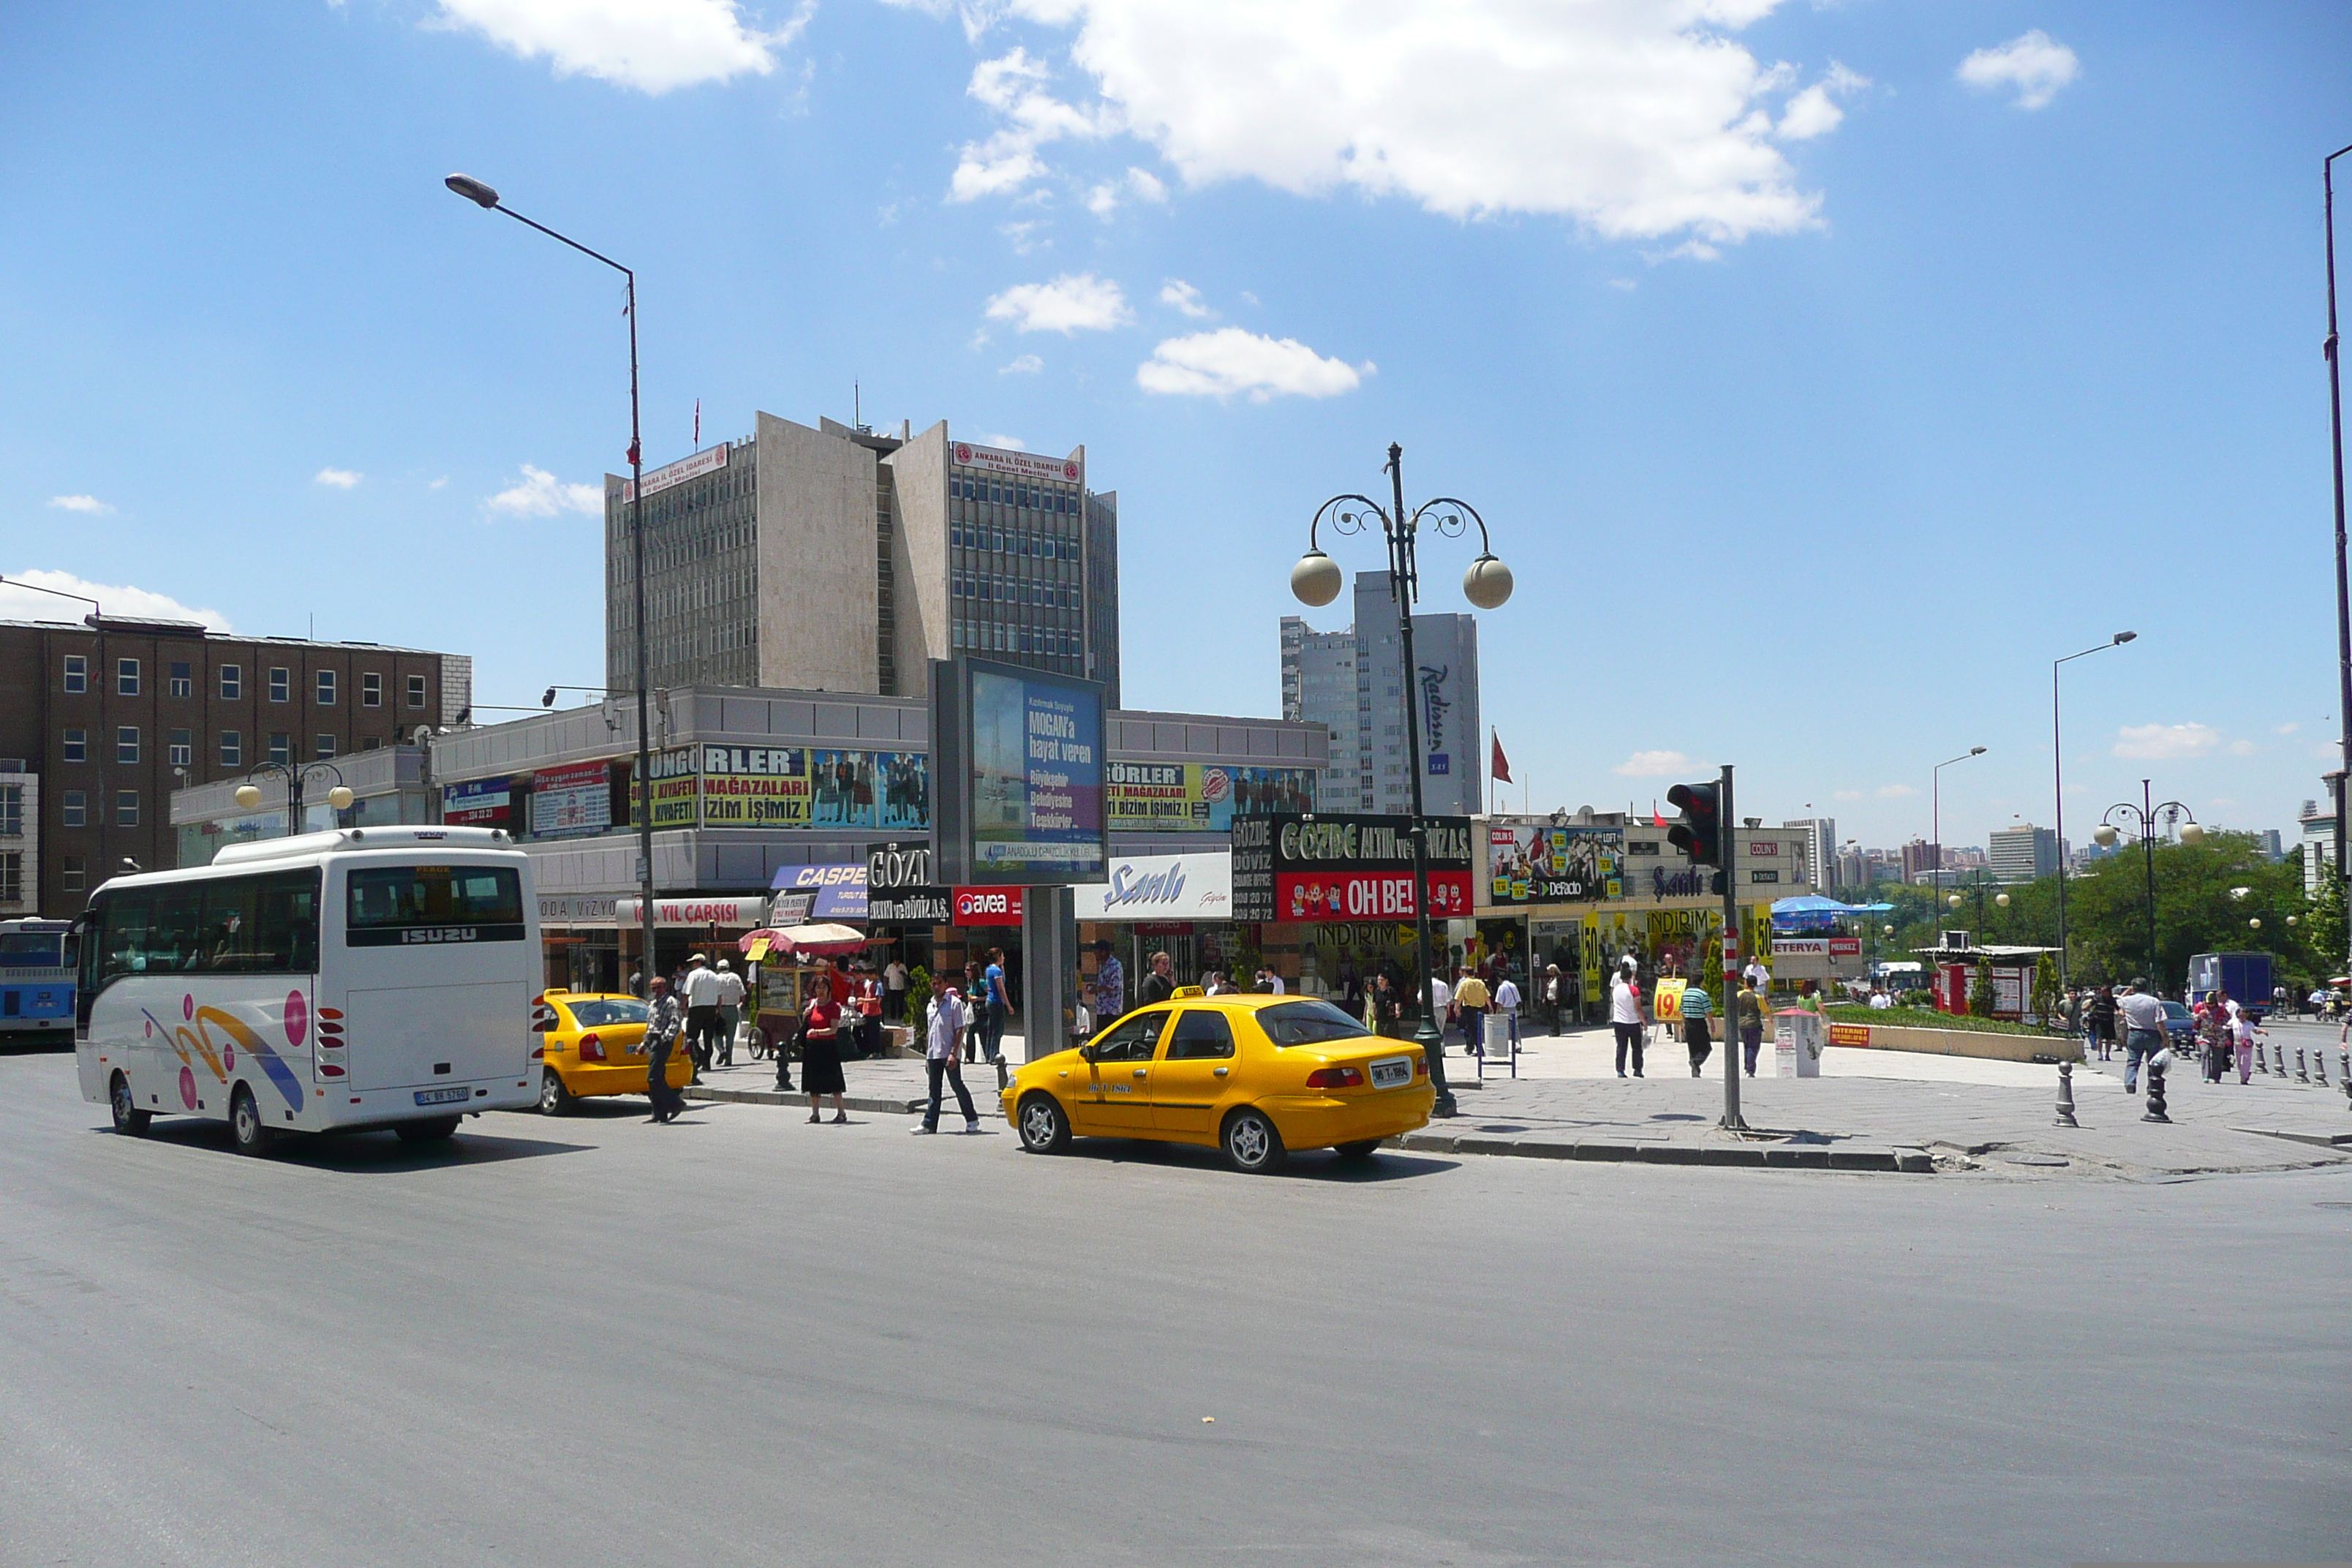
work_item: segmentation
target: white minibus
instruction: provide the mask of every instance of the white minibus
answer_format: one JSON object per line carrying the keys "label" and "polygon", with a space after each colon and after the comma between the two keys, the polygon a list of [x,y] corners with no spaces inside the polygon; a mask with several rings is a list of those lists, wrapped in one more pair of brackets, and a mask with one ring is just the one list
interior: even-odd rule
{"label": "white minibus", "polygon": [[260,1153],[278,1134],[388,1128],[418,1143],[448,1137],[465,1113],[531,1107],[537,1094],[531,1010],[543,969],[530,861],[503,829],[390,826],[339,829],[226,847],[209,867],[115,878],[99,889],[81,918],[75,1042],[84,1099],[110,1103],[116,1130],[139,1135],[158,1113],[226,1120],[240,1152]]}

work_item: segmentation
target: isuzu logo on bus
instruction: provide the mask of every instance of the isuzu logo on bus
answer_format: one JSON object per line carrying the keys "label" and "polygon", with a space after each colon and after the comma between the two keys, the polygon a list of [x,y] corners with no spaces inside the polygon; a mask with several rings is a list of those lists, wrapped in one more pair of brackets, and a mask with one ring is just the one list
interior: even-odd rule
{"label": "isuzu logo on bus", "polygon": [[473,942],[478,940],[478,928],[472,926],[413,929],[402,931],[401,936],[402,944],[413,944]]}

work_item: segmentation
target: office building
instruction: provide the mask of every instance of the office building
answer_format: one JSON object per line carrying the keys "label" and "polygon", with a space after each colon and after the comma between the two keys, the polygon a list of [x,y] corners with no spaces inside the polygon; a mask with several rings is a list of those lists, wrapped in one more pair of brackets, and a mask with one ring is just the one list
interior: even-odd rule
{"label": "office building", "polygon": [[2333,805],[2333,777],[2324,777],[2323,781],[2330,785],[2330,795],[2322,800],[2305,799],[2298,815],[2305,897],[2316,898],[2320,893],[2326,869],[2335,864],[2336,854],[2336,819]]}
{"label": "office building", "polygon": [[1995,881],[2007,884],[2028,883],[2056,873],[2061,863],[2060,847],[2055,830],[2025,825],[1993,831],[1989,837],[1986,861]]}
{"label": "office building", "polygon": [[[649,679],[654,689],[697,685],[789,688],[870,696],[925,697],[929,661],[963,651],[1103,682],[1108,703],[1118,701],[1118,497],[1088,488],[1084,447],[1055,458],[951,438],[947,422],[890,437],[824,418],[814,428],[758,412],[751,437],[708,448],[644,476]],[[635,691],[636,658],[629,480],[606,476],[606,685],[614,692]]]}
{"label": "office building", "polygon": [[1833,889],[1844,885],[1840,873],[1834,820],[1824,817],[1783,821],[1782,827],[1803,830],[1801,852],[1802,858],[1800,879],[1826,889]]}
{"label": "office building", "polygon": [[[12,866],[19,896],[6,912],[67,917],[81,910],[89,892],[131,862],[150,870],[180,863],[167,801],[173,789],[243,777],[267,763],[329,763],[452,723],[471,701],[471,661],[465,657],[370,643],[242,637],[211,632],[197,623],[92,615],[80,622],[0,622],[0,891]],[[322,774],[314,799],[335,781]]]}
{"label": "office building", "polygon": [[1932,879],[1928,874],[1937,869],[1937,848],[1924,840],[1916,838],[1903,846],[1900,851],[1902,879],[1906,885],[1923,883]]}
{"label": "office building", "polygon": [[2255,834],[2258,846],[2266,860],[2275,864],[2284,858],[2284,849],[2282,832],[2278,829],[2263,829]]}
{"label": "office building", "polygon": [[[1318,808],[1400,815],[1411,811],[1411,776],[1402,702],[1405,681],[1396,614],[1385,573],[1362,573],[1354,581],[1353,624],[1342,632],[1317,633],[1297,616],[1283,616],[1281,630],[1283,717],[1287,721],[1322,724],[1330,737],[1328,761],[1318,784]],[[1415,664],[1412,685],[1424,766],[1423,809],[1429,815],[1471,815],[1484,812],[1484,734],[1479,713],[1476,621],[1470,614],[1414,615]]]}

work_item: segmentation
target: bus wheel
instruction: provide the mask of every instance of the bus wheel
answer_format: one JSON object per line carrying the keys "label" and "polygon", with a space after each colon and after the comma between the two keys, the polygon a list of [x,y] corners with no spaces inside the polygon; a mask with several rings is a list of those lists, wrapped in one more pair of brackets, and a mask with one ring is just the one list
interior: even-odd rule
{"label": "bus wheel", "polygon": [[230,1123],[234,1144],[238,1152],[249,1155],[258,1155],[267,1152],[273,1141],[273,1132],[263,1121],[251,1090],[240,1083],[233,1092],[230,1115]]}
{"label": "bus wheel", "polygon": [[152,1121],[152,1112],[136,1107],[125,1075],[119,1072],[113,1076],[110,1087],[110,1099],[114,1129],[120,1133],[131,1136],[143,1136],[147,1131]]}
{"label": "bus wheel", "polygon": [[457,1131],[461,1119],[453,1115],[398,1123],[395,1129],[397,1136],[404,1142],[412,1144],[426,1144],[448,1140]]}

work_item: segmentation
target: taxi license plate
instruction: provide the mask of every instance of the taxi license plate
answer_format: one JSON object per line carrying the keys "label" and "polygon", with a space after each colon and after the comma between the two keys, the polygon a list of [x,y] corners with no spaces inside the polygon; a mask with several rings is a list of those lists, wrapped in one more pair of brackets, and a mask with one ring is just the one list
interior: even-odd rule
{"label": "taxi license plate", "polygon": [[1370,1064],[1370,1082],[1375,1089],[1391,1089],[1409,1085],[1414,1077],[1411,1058],[1403,1058],[1378,1059]]}
{"label": "taxi license plate", "polygon": [[463,1087],[415,1091],[415,1104],[421,1106],[458,1103],[471,1099],[471,1090]]}

